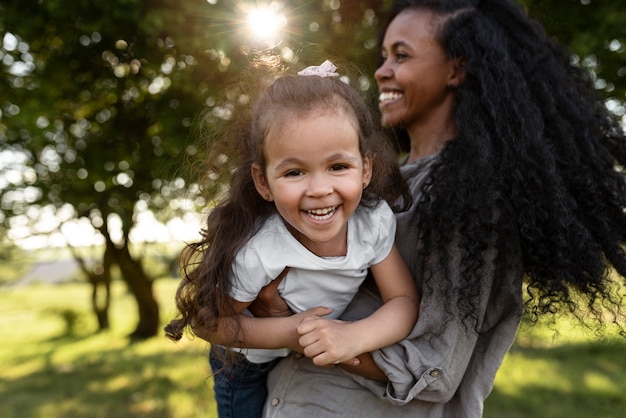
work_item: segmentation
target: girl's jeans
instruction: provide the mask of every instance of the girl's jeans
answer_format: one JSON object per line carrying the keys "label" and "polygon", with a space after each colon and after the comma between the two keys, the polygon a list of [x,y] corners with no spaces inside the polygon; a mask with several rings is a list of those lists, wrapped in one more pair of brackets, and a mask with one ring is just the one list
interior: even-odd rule
{"label": "girl's jeans", "polygon": [[234,362],[224,365],[223,358],[224,347],[212,346],[209,355],[209,360],[214,376],[214,390],[218,411],[219,418],[261,418],[267,393],[266,378],[269,372],[280,359],[258,364],[247,361],[243,355]]}

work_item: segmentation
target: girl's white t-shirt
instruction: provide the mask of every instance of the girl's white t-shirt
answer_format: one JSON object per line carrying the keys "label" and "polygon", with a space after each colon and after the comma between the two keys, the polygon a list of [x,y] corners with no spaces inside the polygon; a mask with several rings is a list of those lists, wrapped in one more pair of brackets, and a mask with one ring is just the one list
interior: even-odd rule
{"label": "girl's white t-shirt", "polygon": [[[396,224],[395,215],[386,202],[382,201],[372,208],[360,205],[348,222],[348,238],[346,255],[337,257],[320,257],[311,252],[298,241],[287,229],[281,217],[277,214],[270,217],[258,231],[237,254],[233,268],[234,276],[232,282],[231,297],[240,302],[250,302],[255,300],[261,289],[277,277],[288,266],[289,270],[279,287],[279,292],[293,312],[299,312],[319,306],[329,307],[334,311],[326,317],[333,319],[339,317],[356,293],[367,274],[367,269],[385,259],[389,254],[394,243]],[[241,349],[249,361],[257,363],[265,362],[290,353],[287,349],[270,350],[250,349]]]}

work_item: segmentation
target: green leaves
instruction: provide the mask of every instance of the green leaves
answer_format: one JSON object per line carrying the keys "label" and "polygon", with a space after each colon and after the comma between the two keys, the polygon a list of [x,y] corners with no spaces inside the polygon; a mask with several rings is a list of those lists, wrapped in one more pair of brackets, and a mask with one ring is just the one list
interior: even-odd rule
{"label": "green leaves", "polygon": [[[185,185],[174,194],[180,197],[198,174],[186,169],[188,156],[203,156],[206,146],[199,134],[216,135],[225,119],[250,105],[263,74],[257,63],[272,64],[272,69],[300,69],[332,58],[341,69],[363,71],[359,84],[367,95],[375,92],[373,77],[377,58],[376,39],[380,20],[390,1],[319,1],[275,3],[275,10],[285,16],[281,39],[271,49],[258,43],[246,26],[247,14],[257,2],[244,3],[219,0],[112,0],[107,2],[46,0],[8,0],[0,4],[0,36],[4,41],[0,53],[0,143],[3,151],[25,152],[31,175],[22,185],[0,182],[0,196],[15,188],[33,187],[42,190],[35,204],[71,205],[77,208],[107,205],[106,212],[131,212],[121,218],[131,221],[124,229],[131,229],[135,204],[141,201],[154,209],[164,209],[171,197],[164,197],[165,184],[169,195],[178,183]],[[626,18],[614,2],[567,0],[523,0],[530,14],[543,22],[548,32],[573,48],[581,63],[593,71],[598,87],[607,97],[616,99],[614,108],[619,112],[626,93],[626,41],[623,30]],[[12,205],[2,196],[6,221],[12,214]]]}

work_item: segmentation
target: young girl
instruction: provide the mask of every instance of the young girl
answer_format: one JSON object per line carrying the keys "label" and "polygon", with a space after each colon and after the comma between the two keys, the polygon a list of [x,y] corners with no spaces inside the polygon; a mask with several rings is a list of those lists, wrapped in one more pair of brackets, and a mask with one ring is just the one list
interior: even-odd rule
{"label": "young girl", "polygon": [[[263,93],[256,104],[247,132],[241,136],[239,168],[234,172],[228,196],[209,215],[202,242],[191,245],[182,263],[189,268],[194,254],[200,255],[200,260],[193,270],[186,268],[175,299],[182,318],[168,324],[166,331],[171,338],[179,339],[185,327],[192,327],[196,334],[212,343],[210,358],[215,375],[214,388],[220,417],[260,417],[266,395],[265,378],[275,359],[288,353],[284,348],[302,352],[320,367],[356,360],[357,355],[387,346],[407,336],[417,318],[417,292],[413,279],[394,244],[395,216],[389,204],[410,203],[410,196],[401,178],[395,157],[378,129],[366,104],[356,91],[336,77],[335,67],[328,61],[318,67],[309,67],[295,76],[280,77]],[[383,305],[369,317],[355,322],[334,321],[349,303],[370,269],[384,301]],[[280,292],[295,315],[281,318],[252,318],[247,309],[261,289],[281,274]],[[245,354],[247,360],[237,362],[225,361],[225,346]]]}

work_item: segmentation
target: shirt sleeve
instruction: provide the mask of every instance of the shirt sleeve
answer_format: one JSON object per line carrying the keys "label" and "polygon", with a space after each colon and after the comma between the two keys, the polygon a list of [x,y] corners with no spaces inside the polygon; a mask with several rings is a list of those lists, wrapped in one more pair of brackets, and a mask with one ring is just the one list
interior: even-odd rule
{"label": "shirt sleeve", "polygon": [[370,230],[375,231],[374,241],[375,257],[372,262],[372,265],[377,264],[385,259],[389,254],[395,242],[396,224],[396,217],[389,205],[383,200],[378,205],[372,212],[369,221],[373,226]]}
{"label": "shirt sleeve", "polygon": [[232,298],[240,302],[251,302],[255,300],[262,287],[270,283],[272,279],[266,270],[263,260],[263,256],[253,247],[244,246],[237,254],[233,265],[230,295]]}
{"label": "shirt sleeve", "polygon": [[[491,389],[493,378],[512,342],[518,325],[521,311],[521,262],[506,265],[514,266],[503,273],[508,277],[498,277],[504,271],[495,267],[504,260],[498,260],[496,251],[492,249],[485,254],[478,317],[478,333],[471,322],[466,325],[461,321],[453,303],[446,303],[436,286],[429,297],[422,297],[418,321],[409,336],[403,341],[371,353],[374,360],[386,375],[389,381],[385,389],[384,399],[395,405],[404,405],[415,399],[435,403],[446,403],[456,394],[462,380],[477,380],[471,384],[477,392],[488,394]],[[369,315],[366,311],[372,309],[372,294],[354,300],[342,318],[350,320]],[[459,267],[459,255],[455,245],[451,243],[445,256],[449,261],[451,279],[454,284],[458,283]],[[355,375],[359,383],[374,392],[380,394],[380,384]],[[440,283],[444,280],[436,276],[442,272],[434,272],[431,283]],[[511,285],[496,289],[493,282],[498,280]]]}

